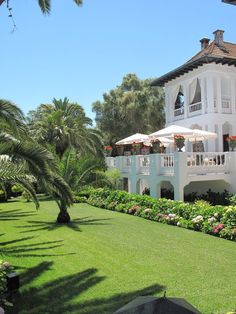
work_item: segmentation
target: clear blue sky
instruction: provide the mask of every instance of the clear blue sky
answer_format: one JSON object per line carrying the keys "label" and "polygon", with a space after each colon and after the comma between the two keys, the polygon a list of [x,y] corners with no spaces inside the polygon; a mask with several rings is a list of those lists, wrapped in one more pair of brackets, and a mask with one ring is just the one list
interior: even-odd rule
{"label": "clear blue sky", "polygon": [[213,38],[212,32],[219,28],[225,30],[224,39],[236,43],[236,6],[224,4],[219,0],[124,0],[84,0],[83,6],[79,8],[70,0],[52,0],[52,12],[50,16],[43,16],[38,8],[37,0],[11,0],[14,18],[18,29],[11,35],[12,24],[7,12],[5,4],[0,7],[0,32],[1,44],[0,97],[13,101],[26,113],[30,110],[35,108],[41,103],[50,103],[54,97],[59,98],[68,97],[71,101],[80,103],[91,118],[95,117],[90,108],[93,102],[102,98],[103,93],[108,91],[121,83],[122,77],[128,73],[135,73],[142,79],[159,76],[181,65],[194,55],[200,48],[199,40],[204,37]]}

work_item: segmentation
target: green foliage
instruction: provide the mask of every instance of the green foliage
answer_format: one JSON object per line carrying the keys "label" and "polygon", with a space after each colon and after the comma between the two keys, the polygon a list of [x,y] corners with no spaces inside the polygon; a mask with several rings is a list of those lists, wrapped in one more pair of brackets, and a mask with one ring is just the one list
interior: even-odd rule
{"label": "green foliage", "polygon": [[12,305],[6,300],[7,282],[6,276],[11,272],[12,272],[13,267],[8,262],[1,260],[0,261],[0,306],[8,305]]}
{"label": "green foliage", "polygon": [[93,104],[93,110],[96,114],[96,121],[98,129],[102,132],[105,143],[113,145],[118,140],[135,133],[151,133],[163,127],[164,123],[164,94],[162,89],[158,87],[151,87],[150,85],[151,79],[141,80],[134,74],[127,74],[123,79],[122,84],[109,92],[103,95],[103,102],[98,101]]}
{"label": "green foliage", "polygon": [[82,107],[77,103],[71,103],[68,98],[60,99],[58,100],[54,98],[52,104],[41,104],[35,111],[31,111],[28,116],[28,122],[30,130],[30,133],[37,142],[45,146],[50,145],[53,147],[57,155],[61,159],[69,148],[73,147],[78,152],[85,154],[90,154],[94,156],[103,156],[103,145],[101,139],[100,133],[92,127],[92,120],[86,116]]}
{"label": "green foliage", "polygon": [[7,183],[12,184],[16,183],[22,186],[24,190],[28,192],[38,208],[39,205],[33,183],[36,181],[46,191],[54,197],[58,204],[60,211],[65,212],[68,207],[73,203],[73,199],[70,188],[60,175],[59,172],[58,166],[54,158],[53,154],[29,137],[28,129],[25,123],[23,115],[20,109],[15,105],[8,101],[0,100],[0,120],[1,124],[0,131],[0,155],[6,155],[6,157],[0,159],[0,182],[2,186]]}
{"label": "green foliage", "polygon": [[23,192],[23,190],[22,186],[18,185],[20,184],[16,184],[12,186],[11,189],[12,192],[18,194]]}
{"label": "green foliage", "polygon": [[118,169],[109,169],[105,171],[98,170],[97,172],[96,170],[96,182],[95,186],[98,187],[107,187],[113,189],[117,189],[121,188],[121,175]]}
{"label": "green foliage", "polygon": [[213,206],[203,200],[199,200],[192,204],[165,199],[155,199],[149,196],[145,195],[130,194],[124,191],[114,191],[102,188],[98,189],[90,190],[90,194],[86,201],[91,205],[99,207],[126,213],[142,217],[151,220],[203,232],[223,238],[236,241],[236,206]]}

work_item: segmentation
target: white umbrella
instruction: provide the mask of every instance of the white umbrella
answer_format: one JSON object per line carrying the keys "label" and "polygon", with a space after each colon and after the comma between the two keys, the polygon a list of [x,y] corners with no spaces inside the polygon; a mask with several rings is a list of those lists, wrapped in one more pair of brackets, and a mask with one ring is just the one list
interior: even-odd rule
{"label": "white umbrella", "polygon": [[135,133],[137,134],[134,134],[115,143],[117,145],[124,145],[131,144],[135,142],[136,143],[148,142],[150,140],[148,135],[139,133]]}
{"label": "white umbrella", "polygon": [[194,134],[192,129],[191,131],[191,129],[176,125],[172,125],[165,128],[153,133],[149,135],[149,138],[153,139],[157,139],[161,137],[174,138],[175,135],[182,135],[187,137],[189,134],[189,136]]}
{"label": "white umbrella", "polygon": [[[117,145],[126,145],[131,144],[135,142],[136,143],[144,143],[144,145],[151,146],[151,140],[149,136],[145,134],[136,133],[115,143]],[[166,146],[174,142],[173,141],[173,140],[163,137],[159,137],[158,139],[162,144]]]}
{"label": "white umbrella", "polygon": [[187,136],[188,140],[193,142],[193,141],[197,142],[195,141],[201,141],[211,139],[215,139],[217,138],[217,134],[216,133],[203,130],[197,129],[193,129],[193,135]]}

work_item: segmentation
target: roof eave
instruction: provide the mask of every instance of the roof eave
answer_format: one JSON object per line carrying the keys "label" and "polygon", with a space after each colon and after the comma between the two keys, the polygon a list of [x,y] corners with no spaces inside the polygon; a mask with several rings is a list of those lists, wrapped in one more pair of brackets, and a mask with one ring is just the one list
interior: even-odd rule
{"label": "roof eave", "polygon": [[236,66],[236,59],[234,58],[222,57],[208,56],[204,56],[202,57],[190,62],[188,62],[181,66],[154,80],[150,85],[153,86],[164,86],[164,84],[182,75],[191,71],[196,68],[203,65],[204,64],[206,64],[214,62],[218,65],[220,63],[224,65],[225,64],[232,65]]}

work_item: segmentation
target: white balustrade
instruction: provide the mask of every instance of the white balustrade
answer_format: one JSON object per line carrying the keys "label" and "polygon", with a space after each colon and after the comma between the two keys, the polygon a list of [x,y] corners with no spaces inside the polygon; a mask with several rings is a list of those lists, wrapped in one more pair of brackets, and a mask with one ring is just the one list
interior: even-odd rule
{"label": "white balustrade", "polygon": [[199,174],[218,173],[228,173],[229,169],[229,155],[226,153],[187,153],[187,169],[188,169],[187,173],[190,174]]}
{"label": "white balustrade", "polygon": [[122,157],[122,170],[120,171],[125,172],[130,172],[131,170],[131,158],[133,157],[129,156],[126,156]]}
{"label": "white balustrade", "polygon": [[175,109],[174,112],[174,120],[177,121],[175,120],[180,120],[184,118],[184,109],[182,106],[181,108]]}
{"label": "white balustrade", "polygon": [[200,102],[196,103],[188,105],[188,114],[189,116],[193,116],[198,115],[202,113],[202,104],[203,103]]}
{"label": "white balustrade", "polygon": [[228,99],[222,99],[222,113],[226,113],[228,114],[232,113],[231,104],[230,100]]}
{"label": "white balustrade", "polygon": [[161,154],[159,155],[161,160],[160,165],[161,165],[160,172],[161,175],[169,174],[173,174],[174,172],[174,155],[172,154]]}
{"label": "white balustrade", "polygon": [[150,161],[150,157],[148,156],[140,156],[136,157],[138,158],[138,164],[139,166],[138,173],[148,175],[149,173]]}
{"label": "white balustrade", "polygon": [[181,165],[180,174],[186,173],[187,176],[196,175],[219,174],[230,174],[230,152],[205,152],[201,153],[199,152],[195,153],[181,152],[182,153],[168,154],[155,154],[147,155],[129,156],[107,157],[106,162],[108,168],[117,168],[122,173],[129,173],[131,176],[139,174],[151,176],[171,176],[175,175],[175,163]]}

